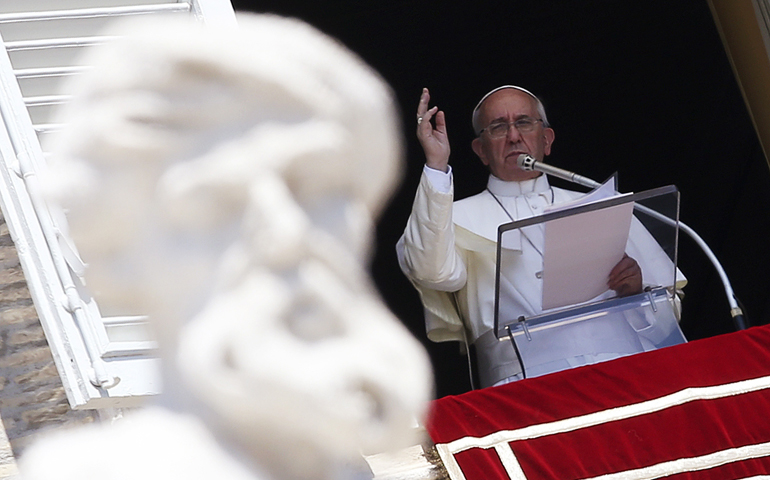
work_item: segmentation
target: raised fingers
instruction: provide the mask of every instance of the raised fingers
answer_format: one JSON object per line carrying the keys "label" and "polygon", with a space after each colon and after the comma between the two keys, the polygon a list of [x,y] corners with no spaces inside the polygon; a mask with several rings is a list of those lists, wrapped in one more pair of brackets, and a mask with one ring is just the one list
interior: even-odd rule
{"label": "raised fingers", "polygon": [[433,128],[430,125],[431,118],[435,115],[439,108],[437,107],[428,108],[428,103],[430,99],[430,96],[427,88],[424,88],[419,103],[417,113],[417,119],[418,133],[421,132],[425,134],[429,134]]}
{"label": "raised fingers", "polygon": [[418,118],[422,117],[426,114],[428,110],[428,106],[430,98],[429,90],[427,88],[423,88],[420,98],[417,111],[417,116]]}

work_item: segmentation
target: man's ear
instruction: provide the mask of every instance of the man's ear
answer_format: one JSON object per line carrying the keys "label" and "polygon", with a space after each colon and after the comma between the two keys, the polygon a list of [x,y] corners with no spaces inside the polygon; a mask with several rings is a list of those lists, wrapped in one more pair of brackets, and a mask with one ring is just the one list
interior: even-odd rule
{"label": "man's ear", "polygon": [[551,146],[555,138],[555,131],[551,128],[545,128],[543,132],[544,138],[544,155],[550,155],[551,150]]}
{"label": "man's ear", "polygon": [[486,158],[482,146],[482,142],[479,136],[472,141],[472,148],[474,152],[479,158],[483,164],[488,166],[490,162]]}

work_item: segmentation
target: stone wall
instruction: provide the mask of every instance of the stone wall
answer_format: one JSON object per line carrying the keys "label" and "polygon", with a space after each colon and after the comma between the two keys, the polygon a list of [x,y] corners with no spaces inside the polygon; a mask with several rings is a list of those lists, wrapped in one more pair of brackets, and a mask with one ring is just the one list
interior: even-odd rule
{"label": "stone wall", "polygon": [[99,418],[94,410],[72,410],[69,405],[22,271],[19,259],[4,218],[0,215],[0,414],[13,452],[16,456],[20,455],[24,448],[41,433],[71,425],[89,423]]}

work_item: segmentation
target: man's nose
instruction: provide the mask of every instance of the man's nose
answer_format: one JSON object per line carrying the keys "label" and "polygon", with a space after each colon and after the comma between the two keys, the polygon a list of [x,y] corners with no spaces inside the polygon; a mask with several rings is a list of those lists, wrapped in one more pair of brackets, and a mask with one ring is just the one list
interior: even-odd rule
{"label": "man's nose", "polygon": [[509,126],[507,134],[507,139],[512,142],[517,142],[520,138],[521,136],[519,131],[513,124],[509,124]]}

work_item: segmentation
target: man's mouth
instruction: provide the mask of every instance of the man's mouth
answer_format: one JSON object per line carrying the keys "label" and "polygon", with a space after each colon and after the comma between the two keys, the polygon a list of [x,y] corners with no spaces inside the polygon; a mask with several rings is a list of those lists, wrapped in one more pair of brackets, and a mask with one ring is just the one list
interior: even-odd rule
{"label": "man's mouth", "polygon": [[517,159],[519,155],[524,154],[528,154],[528,152],[519,151],[515,151],[508,154],[507,154],[505,158],[508,159],[510,158]]}

